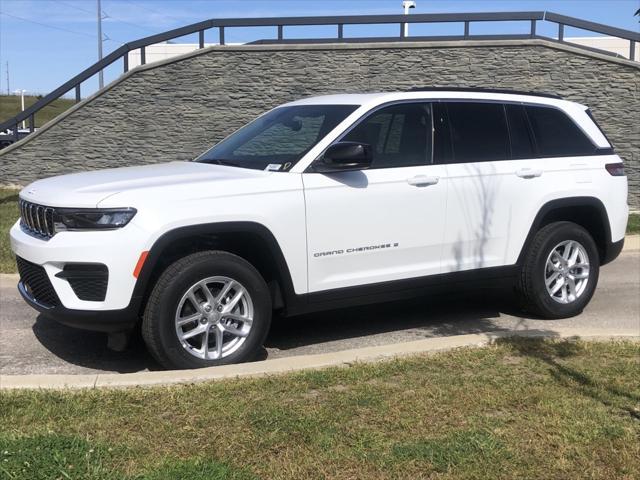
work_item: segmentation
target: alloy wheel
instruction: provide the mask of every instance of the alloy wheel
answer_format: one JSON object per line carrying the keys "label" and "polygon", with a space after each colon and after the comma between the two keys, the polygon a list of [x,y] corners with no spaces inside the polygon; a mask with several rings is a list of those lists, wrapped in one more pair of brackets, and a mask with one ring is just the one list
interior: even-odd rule
{"label": "alloy wheel", "polygon": [[579,242],[572,240],[567,240],[560,243],[553,248],[547,259],[544,272],[546,289],[548,293],[554,301],[563,304],[568,304],[577,300],[584,292],[587,286],[590,271],[589,260],[586,250]]}
{"label": "alloy wheel", "polygon": [[253,302],[246,288],[237,281],[231,278],[222,276],[214,276],[201,280],[190,287],[182,296],[175,314],[175,328],[177,336],[183,348],[190,354],[198,358],[206,360],[218,360],[232,354],[244,343],[251,330],[253,319]]}

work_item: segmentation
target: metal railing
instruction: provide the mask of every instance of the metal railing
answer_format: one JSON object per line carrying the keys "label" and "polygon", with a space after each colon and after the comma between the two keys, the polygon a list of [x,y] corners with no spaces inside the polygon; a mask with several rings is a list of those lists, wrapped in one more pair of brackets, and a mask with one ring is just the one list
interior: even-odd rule
{"label": "metal railing", "polygon": [[[129,52],[139,49],[142,66],[146,63],[146,47],[158,43],[168,41],[191,34],[197,33],[199,48],[205,48],[205,31],[218,28],[219,44],[225,46],[225,29],[235,27],[277,27],[277,35],[275,39],[257,41],[251,43],[342,43],[398,40],[402,41],[455,40],[483,39],[487,40],[508,39],[541,38],[565,43],[564,28],[567,26],[620,38],[630,41],[629,59],[635,60],[635,44],[640,41],[640,33],[544,11],[523,12],[453,13],[398,15],[328,16],[300,17],[211,19],[143,38],[124,44],[32,105],[16,116],[0,123],[0,133],[11,129],[16,139],[24,134],[18,132],[18,125],[27,119],[29,123],[29,133],[35,130],[35,116],[37,112],[55,100],[73,90],[76,102],[81,102],[81,83],[118,61],[123,60],[123,73],[128,71]],[[470,30],[471,22],[510,22],[520,21],[530,22],[529,32],[524,34],[471,35]],[[461,23],[464,27],[464,35],[442,36],[416,36],[406,37],[404,25],[408,23],[413,24],[446,23]],[[344,25],[372,25],[374,24],[399,24],[399,33],[398,37],[344,37]],[[294,26],[321,26],[336,25],[336,37],[317,39],[284,39],[285,27]],[[557,39],[536,34],[538,21],[544,21],[557,24]],[[605,51],[579,45],[571,44],[577,47],[612,54]]]}

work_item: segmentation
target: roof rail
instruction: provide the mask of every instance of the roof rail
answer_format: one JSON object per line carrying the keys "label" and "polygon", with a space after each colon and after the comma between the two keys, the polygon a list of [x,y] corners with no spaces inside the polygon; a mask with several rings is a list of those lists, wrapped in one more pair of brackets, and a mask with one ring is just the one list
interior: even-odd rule
{"label": "roof rail", "polygon": [[543,97],[557,99],[563,99],[563,97],[557,94],[542,92],[534,92],[505,89],[500,89],[477,87],[435,87],[414,87],[409,89],[408,92],[429,91],[439,91],[462,92],[469,92],[492,93],[521,95]]}

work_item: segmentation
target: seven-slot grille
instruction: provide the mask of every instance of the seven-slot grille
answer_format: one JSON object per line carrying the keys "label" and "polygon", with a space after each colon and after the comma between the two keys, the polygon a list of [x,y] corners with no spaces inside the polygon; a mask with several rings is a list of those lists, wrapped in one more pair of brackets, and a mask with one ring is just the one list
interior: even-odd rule
{"label": "seven-slot grille", "polygon": [[21,224],[29,233],[46,238],[50,238],[55,234],[54,223],[54,208],[36,204],[20,199],[19,201],[19,205],[21,217]]}

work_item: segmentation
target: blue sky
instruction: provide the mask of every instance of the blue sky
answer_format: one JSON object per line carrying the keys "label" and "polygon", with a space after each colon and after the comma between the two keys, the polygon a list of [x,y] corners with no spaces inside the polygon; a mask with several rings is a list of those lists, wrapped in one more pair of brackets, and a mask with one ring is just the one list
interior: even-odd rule
{"label": "blue sky", "polygon": [[[0,0],[0,90],[6,94],[6,62],[9,63],[11,91],[21,88],[31,93],[47,93],[92,64],[97,58],[96,13],[96,0]],[[103,42],[105,55],[125,42],[209,18],[296,16],[402,13],[401,0],[102,0],[102,9],[104,13],[103,30],[108,40]],[[640,28],[638,17],[632,15],[640,6],[640,0],[447,0],[417,0],[416,13],[546,10],[636,31]],[[345,26],[345,35],[353,36],[397,35],[398,26]],[[226,31],[226,42],[242,42],[275,35],[275,29],[231,30]],[[525,32],[528,26],[521,23],[500,26],[488,24],[472,24],[471,33],[500,32]],[[329,36],[335,33],[335,27],[297,27],[285,30],[285,36]],[[461,33],[462,26],[457,24],[412,27],[412,33],[429,34]],[[106,80],[114,79],[122,70],[119,63],[106,73]],[[97,81],[89,81],[83,88],[83,95],[96,89]],[[553,35],[556,29],[540,25],[538,33]],[[565,36],[583,36],[587,33],[567,28]],[[207,35],[207,41],[216,41],[216,31]],[[194,43],[198,40],[194,36],[185,38],[185,42]]]}

